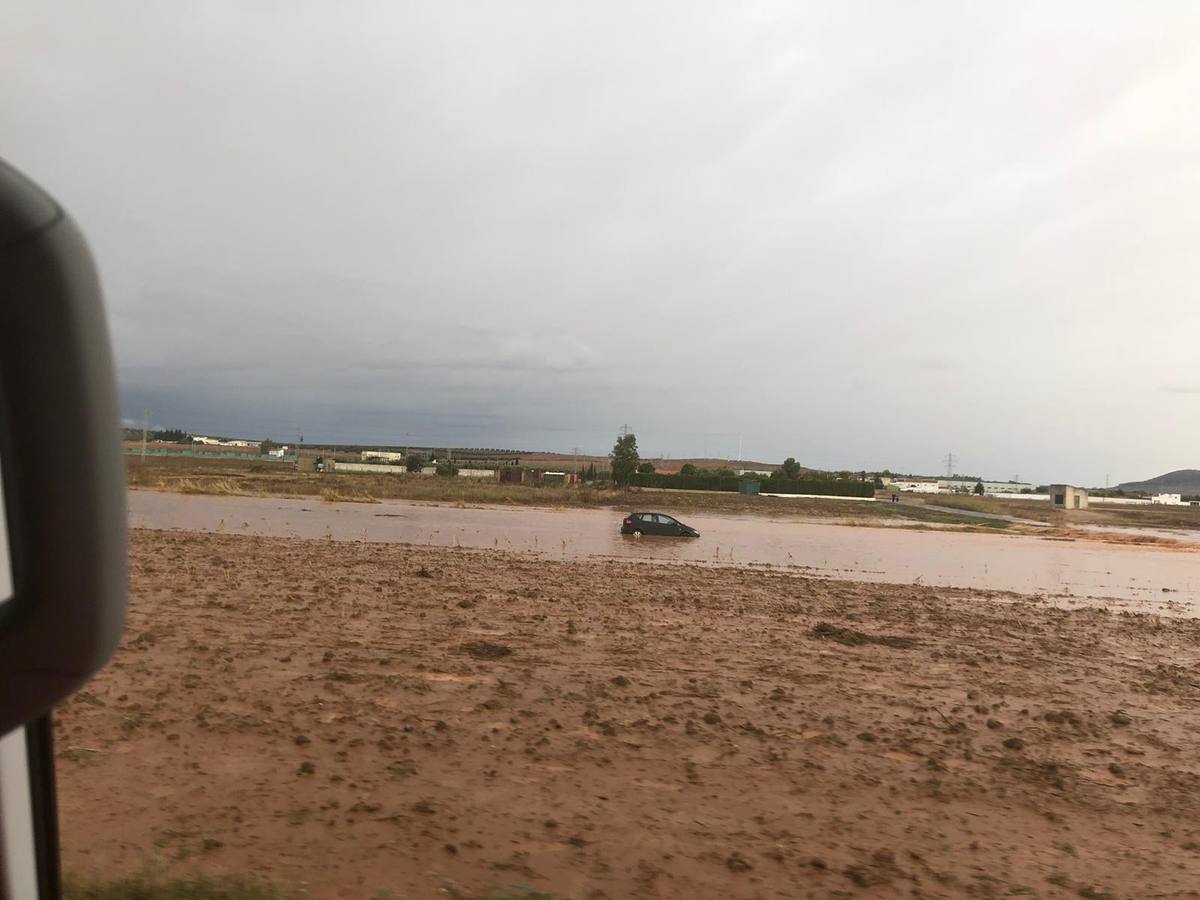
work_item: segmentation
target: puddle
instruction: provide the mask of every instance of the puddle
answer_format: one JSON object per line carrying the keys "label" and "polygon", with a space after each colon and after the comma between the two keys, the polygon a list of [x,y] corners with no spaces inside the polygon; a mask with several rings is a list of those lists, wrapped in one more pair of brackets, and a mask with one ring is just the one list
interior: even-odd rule
{"label": "puddle", "polygon": [[615,510],[427,506],[396,501],[379,504],[329,503],[305,507],[310,501],[130,491],[130,526],[228,533],[228,522],[249,522],[251,527],[236,529],[240,534],[526,551],[551,559],[594,558],[750,566],[844,580],[957,587],[1041,595],[1059,606],[1087,605],[1092,598],[1111,598],[1115,609],[1193,616],[1200,608],[1200,554],[1086,541],[1062,542],[1021,535],[980,534],[859,527],[759,517],[680,514],[682,519],[702,532],[701,539],[633,538],[619,535],[622,512]]}

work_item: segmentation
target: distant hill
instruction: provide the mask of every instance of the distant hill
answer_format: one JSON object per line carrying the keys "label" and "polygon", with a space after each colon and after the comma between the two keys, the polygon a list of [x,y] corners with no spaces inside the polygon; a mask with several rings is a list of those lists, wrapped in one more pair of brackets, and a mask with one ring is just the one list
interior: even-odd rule
{"label": "distant hill", "polygon": [[1118,485],[1118,489],[1130,492],[1163,493],[1178,493],[1186,495],[1195,495],[1200,494],[1200,469],[1184,469],[1167,473],[1148,480],[1137,482],[1129,482]]}

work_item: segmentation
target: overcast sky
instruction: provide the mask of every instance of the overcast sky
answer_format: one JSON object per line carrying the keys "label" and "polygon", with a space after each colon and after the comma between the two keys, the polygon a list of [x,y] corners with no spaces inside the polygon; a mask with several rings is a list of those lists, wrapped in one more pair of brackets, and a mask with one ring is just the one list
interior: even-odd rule
{"label": "overcast sky", "polygon": [[622,423],[636,431],[643,454],[737,456],[774,461],[791,454],[806,465],[937,473],[950,450],[969,474],[1104,484],[1200,463],[1200,5],[1173,3],[593,3],[107,2],[8,4],[0,34],[0,153],[56,194],[88,233],[106,287],[125,416],[203,432],[333,441],[607,451]]}

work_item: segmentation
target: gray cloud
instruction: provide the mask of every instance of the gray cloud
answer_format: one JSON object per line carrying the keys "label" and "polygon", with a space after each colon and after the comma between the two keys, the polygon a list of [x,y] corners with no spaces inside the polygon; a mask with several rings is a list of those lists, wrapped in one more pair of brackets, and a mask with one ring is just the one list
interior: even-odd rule
{"label": "gray cloud", "polygon": [[57,193],[88,232],[106,283],[126,415],[206,430],[326,440],[444,442],[604,450],[627,421],[650,453],[745,455],[835,467],[933,471],[949,449],[971,473],[1099,483],[1193,465],[1200,425],[1168,386],[1194,382],[1195,234],[1199,10],[1190,4],[1007,4],[1004,17],[955,5],[599,4],[215,3],[184,7],[127,1],[77,8],[69,18],[28,1],[9,12],[0,42],[0,111],[7,157]]}

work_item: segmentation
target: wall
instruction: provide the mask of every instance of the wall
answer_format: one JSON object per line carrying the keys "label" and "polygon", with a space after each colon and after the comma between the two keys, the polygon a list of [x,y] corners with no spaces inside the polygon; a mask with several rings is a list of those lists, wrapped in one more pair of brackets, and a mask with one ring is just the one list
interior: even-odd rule
{"label": "wall", "polygon": [[349,472],[372,473],[401,475],[408,474],[405,466],[364,463],[343,462],[337,461],[334,465],[334,472]]}

